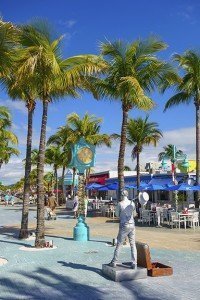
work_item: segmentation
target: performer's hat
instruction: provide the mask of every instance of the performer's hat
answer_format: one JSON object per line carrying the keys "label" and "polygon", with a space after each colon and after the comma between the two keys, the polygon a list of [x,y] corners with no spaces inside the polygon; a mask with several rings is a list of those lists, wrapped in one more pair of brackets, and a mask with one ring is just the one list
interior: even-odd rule
{"label": "performer's hat", "polygon": [[147,192],[140,192],[138,196],[139,200],[139,202],[141,205],[145,205],[149,199],[149,196]]}

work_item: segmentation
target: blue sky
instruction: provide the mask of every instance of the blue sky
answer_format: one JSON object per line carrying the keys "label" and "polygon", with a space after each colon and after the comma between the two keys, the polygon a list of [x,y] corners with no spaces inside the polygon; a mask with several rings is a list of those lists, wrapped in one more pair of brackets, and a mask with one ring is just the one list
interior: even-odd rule
{"label": "blue sky", "polygon": [[[80,54],[98,54],[100,41],[121,39],[130,42],[138,38],[144,38],[152,34],[158,36],[169,45],[159,56],[168,61],[173,53],[183,53],[186,49],[199,49],[200,25],[200,4],[198,0],[189,1],[183,0],[170,1],[148,0],[133,1],[129,0],[91,1],[93,0],[73,1],[59,0],[55,1],[41,0],[28,1],[22,0],[0,0],[0,13],[6,21],[11,21],[15,23],[25,23],[37,17],[45,18],[51,22],[58,33],[65,34],[63,46],[63,53],[64,57]],[[141,157],[142,163],[157,160],[157,154],[161,151],[163,146],[172,143],[184,151],[190,159],[195,159],[195,114],[194,105],[176,107],[163,114],[164,103],[174,91],[169,91],[162,95],[155,93],[151,95],[157,105],[150,113],[150,120],[157,122],[164,135],[157,148],[147,147]],[[121,124],[121,112],[120,103],[107,101],[95,101],[91,95],[84,93],[81,99],[75,100],[67,98],[50,106],[48,124],[48,136],[54,133],[58,127],[65,123],[66,116],[70,113],[75,112],[82,116],[87,112],[103,118],[102,132],[107,133],[119,132]],[[26,110],[22,102],[12,102],[4,91],[0,90],[0,105],[8,105],[12,111],[14,124],[13,128],[19,138],[20,157],[11,159],[10,163],[1,169],[0,178],[5,184],[14,182],[23,176],[23,167],[21,161],[25,154],[26,134]],[[96,158],[96,172],[109,169],[116,170],[118,149],[118,144],[114,143],[112,149],[98,148]],[[39,102],[34,117],[34,147],[38,147],[41,115],[41,106]],[[126,150],[126,164],[133,168],[135,164],[130,157],[130,148]],[[143,112],[133,110],[129,113],[131,117],[145,116]]]}

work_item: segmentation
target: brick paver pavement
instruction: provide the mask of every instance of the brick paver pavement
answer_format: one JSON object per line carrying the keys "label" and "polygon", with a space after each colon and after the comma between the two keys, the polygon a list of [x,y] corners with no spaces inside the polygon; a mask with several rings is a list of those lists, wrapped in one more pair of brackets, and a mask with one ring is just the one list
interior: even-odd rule
{"label": "brick paver pavement", "polygon": [[[105,238],[92,236],[92,241],[82,243],[73,241],[67,231],[72,232],[72,227],[75,223],[71,216],[62,213],[56,222],[50,221],[47,224],[49,234],[51,235],[46,237],[47,241],[52,238],[57,249],[48,251],[32,252],[22,251],[18,249],[23,245],[33,245],[35,241],[19,241],[13,233],[12,227],[6,227],[1,231],[0,240],[0,257],[6,258],[8,261],[7,265],[0,266],[0,299],[153,299],[177,300],[184,299],[199,299],[200,291],[199,283],[200,273],[200,252],[178,251],[163,249],[151,249],[152,259],[173,266],[174,270],[174,276],[154,278],[149,277],[146,279],[134,281],[117,283],[113,282],[101,275],[101,265],[111,260],[114,248],[107,245],[106,241],[112,240],[105,233]],[[121,259],[125,261],[129,260],[130,256],[130,251],[128,247],[123,247],[121,255]],[[62,228],[60,236],[55,238],[55,233],[56,227]],[[8,212],[2,207],[0,207],[0,218]],[[113,231],[117,230],[118,224],[112,223]],[[66,235],[62,234],[66,228]],[[195,242],[200,243],[200,238]],[[9,221],[6,225],[12,225]],[[92,222],[88,219],[88,223]]]}

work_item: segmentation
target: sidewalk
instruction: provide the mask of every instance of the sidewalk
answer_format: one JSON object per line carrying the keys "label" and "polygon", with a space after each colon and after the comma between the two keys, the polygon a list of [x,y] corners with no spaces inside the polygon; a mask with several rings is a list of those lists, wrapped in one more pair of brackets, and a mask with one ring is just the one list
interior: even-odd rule
{"label": "sidewalk", "polygon": [[[149,278],[141,280],[117,283],[109,280],[101,275],[101,265],[111,260],[114,248],[108,246],[106,242],[111,238],[94,238],[91,236],[92,241],[82,243],[74,241],[67,236],[58,237],[46,236],[46,240],[53,239],[54,243],[58,248],[54,250],[34,252],[21,251],[19,248],[24,245],[33,245],[35,241],[19,241],[11,233],[10,229],[0,235],[0,257],[6,258],[8,261],[7,265],[0,266],[0,299],[89,299],[150,299],[154,300],[159,299],[169,300],[192,299],[196,300],[199,299],[200,291],[199,281],[200,275],[200,252],[189,252],[151,249],[152,260],[161,262],[174,267],[174,275],[167,277]],[[130,251],[128,247],[123,247],[121,254],[121,260],[126,261],[130,260]],[[48,223],[49,228],[63,222],[62,218],[54,223],[53,221]],[[70,225],[73,220],[66,216],[65,221],[67,225],[70,220]],[[0,211],[0,216],[4,212]]]}

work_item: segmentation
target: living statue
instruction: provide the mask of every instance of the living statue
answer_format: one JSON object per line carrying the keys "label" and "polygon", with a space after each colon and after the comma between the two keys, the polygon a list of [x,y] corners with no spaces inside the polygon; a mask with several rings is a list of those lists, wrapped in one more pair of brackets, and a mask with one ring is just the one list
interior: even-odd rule
{"label": "living statue", "polygon": [[134,202],[129,200],[128,197],[128,192],[129,191],[125,190],[122,193],[123,197],[123,201],[119,202],[116,208],[116,212],[115,213],[117,217],[119,217],[120,222],[119,226],[119,230],[117,238],[117,243],[112,261],[109,264],[109,266],[116,267],[118,260],[119,252],[122,245],[127,236],[128,237],[131,249],[131,266],[133,269],[137,269],[137,253],[135,241],[135,227],[134,216],[136,216],[136,208]]}

